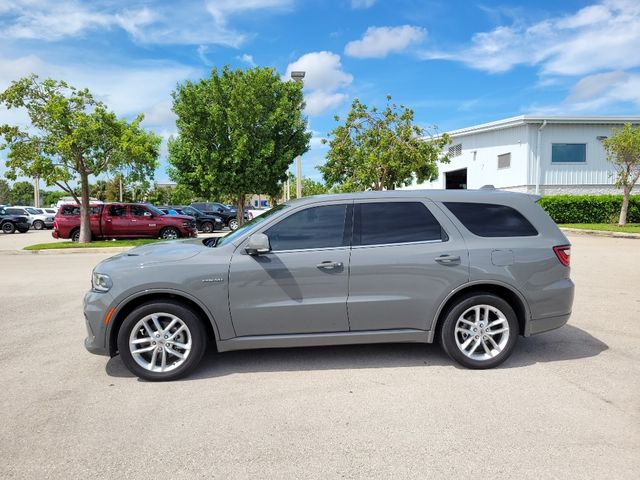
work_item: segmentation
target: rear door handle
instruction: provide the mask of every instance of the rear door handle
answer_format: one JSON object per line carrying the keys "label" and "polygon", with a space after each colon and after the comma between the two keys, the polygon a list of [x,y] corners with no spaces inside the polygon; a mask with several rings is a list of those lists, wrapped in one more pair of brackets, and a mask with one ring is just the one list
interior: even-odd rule
{"label": "rear door handle", "polygon": [[435,258],[435,261],[443,265],[447,265],[458,264],[462,261],[461,260],[460,256],[446,254]]}
{"label": "rear door handle", "polygon": [[341,262],[325,261],[318,264],[317,263],[317,268],[330,270],[332,269],[341,268],[343,267],[343,263]]}

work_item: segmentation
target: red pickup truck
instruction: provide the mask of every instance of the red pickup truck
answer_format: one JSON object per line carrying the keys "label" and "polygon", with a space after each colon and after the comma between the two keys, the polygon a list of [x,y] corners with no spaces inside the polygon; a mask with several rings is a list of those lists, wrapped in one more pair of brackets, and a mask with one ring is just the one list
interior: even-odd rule
{"label": "red pickup truck", "polygon": [[[181,215],[167,215],[151,205],[141,204],[108,203],[90,205],[90,216],[92,239],[130,238],[141,238],[145,237],[169,239],[197,237],[196,223],[193,217]],[[57,238],[70,238],[74,241],[78,241],[80,233],[80,206],[76,205],[61,205],[54,219],[52,237]]]}

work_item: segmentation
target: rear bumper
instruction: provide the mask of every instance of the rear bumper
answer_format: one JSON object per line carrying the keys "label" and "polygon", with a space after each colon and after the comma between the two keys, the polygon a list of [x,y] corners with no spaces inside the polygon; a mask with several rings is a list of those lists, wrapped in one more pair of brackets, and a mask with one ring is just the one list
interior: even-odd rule
{"label": "rear bumper", "polygon": [[568,322],[571,313],[563,315],[532,320],[528,322],[525,328],[524,336],[526,337],[549,331],[554,330],[563,326]]}

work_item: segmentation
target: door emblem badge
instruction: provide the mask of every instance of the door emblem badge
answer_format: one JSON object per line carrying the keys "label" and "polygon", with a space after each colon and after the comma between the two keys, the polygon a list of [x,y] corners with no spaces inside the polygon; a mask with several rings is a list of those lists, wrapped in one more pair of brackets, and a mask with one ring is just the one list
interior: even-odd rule
{"label": "door emblem badge", "polygon": [[204,283],[220,283],[224,282],[224,279],[220,277],[217,277],[213,278],[206,278],[201,281]]}

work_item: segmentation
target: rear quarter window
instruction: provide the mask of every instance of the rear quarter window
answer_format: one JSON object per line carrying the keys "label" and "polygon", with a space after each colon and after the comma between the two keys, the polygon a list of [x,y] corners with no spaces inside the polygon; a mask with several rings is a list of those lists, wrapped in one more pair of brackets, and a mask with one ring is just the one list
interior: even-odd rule
{"label": "rear quarter window", "polygon": [[444,202],[445,207],[450,210],[455,217],[471,232],[476,235],[483,237],[517,237],[536,236],[538,233],[534,226],[519,212],[515,209],[505,205],[482,203],[452,202]]}

